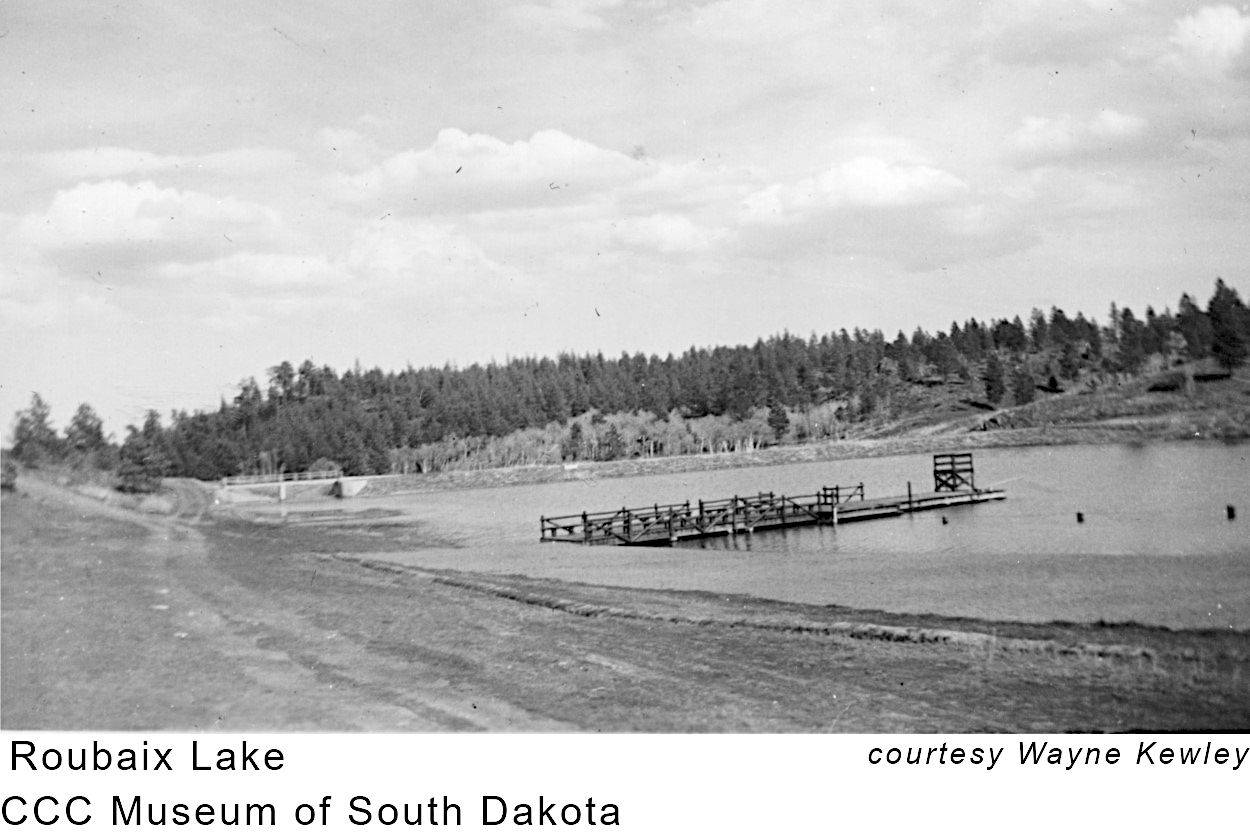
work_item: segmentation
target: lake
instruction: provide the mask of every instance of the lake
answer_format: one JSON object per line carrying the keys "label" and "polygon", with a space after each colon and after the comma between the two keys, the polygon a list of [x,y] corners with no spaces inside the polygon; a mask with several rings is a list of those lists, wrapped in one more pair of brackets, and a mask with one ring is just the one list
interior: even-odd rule
{"label": "lake", "polygon": [[[586,547],[537,543],[539,516],[760,492],[809,493],[824,485],[864,482],[868,496],[904,494],[909,480],[918,491],[932,489],[931,456],[918,455],[460,491],[357,500],[349,509],[396,508],[461,546],[387,555],[404,563],[543,576],[601,584],[738,593],[789,601],[1014,620],[1135,621],[1180,627],[1250,628],[1250,444],[1224,445],[1193,442],[1134,446],[1063,446],[976,451],[976,485],[1007,489],[1008,500],[841,526],[801,528],[685,543],[675,548]],[[1226,504],[1237,507],[1237,520],[1226,520]]]}

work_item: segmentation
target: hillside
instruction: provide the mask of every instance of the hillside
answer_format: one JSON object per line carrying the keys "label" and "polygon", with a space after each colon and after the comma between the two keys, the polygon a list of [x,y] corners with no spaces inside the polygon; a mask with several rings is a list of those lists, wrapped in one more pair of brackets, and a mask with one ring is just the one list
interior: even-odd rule
{"label": "hillside", "polygon": [[1058,309],[984,322],[971,319],[933,334],[920,330],[888,340],[880,331],[844,330],[802,338],[786,333],[737,347],[691,348],[679,356],[593,355],[515,359],[503,364],[384,371],[357,367],[342,373],[306,360],[297,367],[286,361],[270,368],[266,390],[252,378],[241,381],[238,395],[211,412],[175,412],[168,425],[152,410],[141,426],[131,426],[119,450],[107,441],[90,405],[82,404],[62,436],[50,426],[50,407],[36,395],[14,425],[13,456],[30,465],[42,459],[89,458],[117,471],[122,488],[142,492],[167,475],[211,480],[234,474],[270,474],[322,468],[354,475],[424,473],[722,454],[754,454],[768,448],[1008,428],[1041,429],[1125,420],[1169,436],[1196,432],[1231,438],[1246,435],[1244,385],[1227,375],[1245,362],[1250,344],[1250,312],[1235,290],[1218,280],[1205,310],[1184,294],[1175,313],[1147,308],[1143,318],[1112,304],[1106,324]]}

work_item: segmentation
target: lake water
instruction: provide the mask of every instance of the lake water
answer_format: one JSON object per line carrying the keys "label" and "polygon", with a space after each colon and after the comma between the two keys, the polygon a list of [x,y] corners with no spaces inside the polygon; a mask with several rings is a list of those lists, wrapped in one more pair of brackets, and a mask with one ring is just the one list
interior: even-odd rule
{"label": "lake water", "polygon": [[[1136,446],[1065,446],[976,451],[976,485],[1007,489],[1008,500],[841,526],[798,528],[690,543],[674,548],[593,547],[537,543],[539,516],[768,491],[807,494],[824,485],[864,482],[868,496],[904,494],[909,480],[918,491],[932,489],[931,456],[920,455],[462,491],[361,500],[352,510],[375,506],[401,510],[462,546],[388,556],[413,564],[545,576],[602,584],[739,593],[790,601],[1018,620],[1129,620],[1181,627],[1250,627],[1250,445],[1185,443]],[[1237,507],[1237,520],[1226,520],[1226,504]]]}

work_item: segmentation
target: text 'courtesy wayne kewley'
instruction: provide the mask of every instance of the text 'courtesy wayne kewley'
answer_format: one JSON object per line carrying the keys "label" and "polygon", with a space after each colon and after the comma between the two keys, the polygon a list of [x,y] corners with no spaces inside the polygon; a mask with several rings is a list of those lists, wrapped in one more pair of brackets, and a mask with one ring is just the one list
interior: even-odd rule
{"label": "text 'courtesy wayne kewley'", "polygon": [[[1117,745],[1058,745],[1045,741],[1018,741],[1018,757],[1005,760],[1023,766],[1051,766],[1070,770],[1081,767],[1118,766],[1122,764],[1145,767],[1226,767],[1239,772],[1250,754],[1250,746],[1225,745],[1210,741],[1186,744],[1144,740],[1126,750]],[[939,745],[925,746],[872,746],[867,753],[867,762],[874,766],[969,766],[992,771],[999,765],[1008,749],[1007,745],[963,746],[944,742]]]}

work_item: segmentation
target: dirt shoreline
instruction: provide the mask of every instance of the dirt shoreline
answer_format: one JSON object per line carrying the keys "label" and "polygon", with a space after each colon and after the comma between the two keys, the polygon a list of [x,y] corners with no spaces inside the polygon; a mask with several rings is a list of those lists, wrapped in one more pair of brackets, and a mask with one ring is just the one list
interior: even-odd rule
{"label": "dirt shoreline", "polygon": [[161,518],[103,505],[52,484],[3,498],[3,644],[0,716],[6,729],[91,729],[813,731],[892,732],[1234,729],[1250,728],[1250,635],[1242,632],[1177,631],[1133,625],[1015,624],[782,603],[740,596],[603,587],[543,579],[406,568],[370,557],[373,552],[425,546],[423,530],[380,525],[376,535],[361,536],[356,529],[276,527],[205,515],[205,491],[179,490],[176,514]]}

